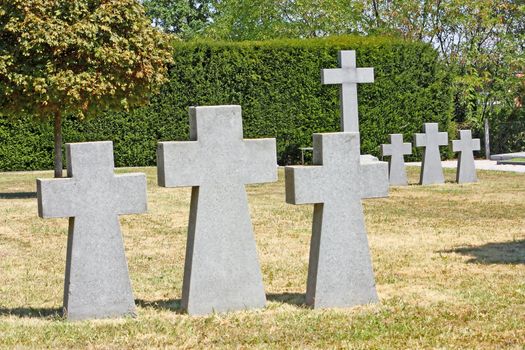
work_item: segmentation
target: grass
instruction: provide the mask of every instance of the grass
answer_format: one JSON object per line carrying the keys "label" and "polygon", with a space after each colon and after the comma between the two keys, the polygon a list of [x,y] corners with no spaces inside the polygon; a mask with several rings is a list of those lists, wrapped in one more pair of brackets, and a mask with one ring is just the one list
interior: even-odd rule
{"label": "grass", "polygon": [[[121,217],[128,261],[138,309],[138,318],[132,319],[90,321],[71,323],[60,318],[67,232],[67,219],[38,219],[35,192],[35,177],[51,177],[51,172],[27,173],[3,173],[0,178],[0,348],[146,348],[151,347],[204,348],[363,348],[400,349],[428,348],[469,349],[494,348],[525,349],[525,175],[511,173],[479,172],[479,184],[459,185],[452,183],[454,172],[446,170],[447,184],[438,186],[393,188],[389,198],[363,201],[380,303],[351,309],[311,310],[303,306],[310,237],[312,206],[292,206],[284,202],[283,172],[278,183],[250,186],[248,190],[256,241],[269,303],[265,309],[199,317],[190,317],[179,312],[190,193],[190,189],[168,189],[157,187],[155,168],[145,168],[148,178],[149,210],[147,214]],[[417,168],[408,168],[411,183],[417,182]]]}

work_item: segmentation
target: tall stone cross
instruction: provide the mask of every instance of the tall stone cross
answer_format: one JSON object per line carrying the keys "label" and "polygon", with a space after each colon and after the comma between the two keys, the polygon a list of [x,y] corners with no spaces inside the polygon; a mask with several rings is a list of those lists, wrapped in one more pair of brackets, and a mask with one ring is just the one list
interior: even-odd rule
{"label": "tall stone cross", "polygon": [[243,140],[241,106],[190,107],[190,142],[160,142],[157,150],[159,186],[168,187],[192,186],[189,227],[182,295],[182,306],[191,315],[234,310],[263,307],[266,301],[250,217],[245,185],[250,184],[277,181],[276,139]]}
{"label": "tall stone cross", "polygon": [[314,166],[290,166],[285,168],[286,202],[292,204],[314,204],[314,210],[307,287],[306,302],[315,308],[336,307],[344,307],[375,302],[378,300],[376,291],[373,271],[368,244],[361,198],[363,194],[360,185],[360,157],[358,133],[327,133],[313,135],[314,154],[313,159]]}
{"label": "tall stone cross", "polygon": [[445,132],[439,132],[438,123],[424,123],[424,133],[419,133],[415,134],[415,143],[416,147],[424,147],[424,151],[421,171],[420,182],[421,185],[430,184],[444,183],[444,178],[439,147],[448,145],[448,134]]}
{"label": "tall stone cross", "polygon": [[[322,84],[341,84],[340,92],[341,130],[344,132],[359,132],[358,102],[357,87],[358,83],[374,83],[374,68],[357,68],[356,59],[356,51],[351,51],[339,51],[338,57],[341,68],[329,69],[323,69],[321,75],[321,80]],[[363,198],[374,198],[387,197],[389,188],[388,175],[388,166],[386,162],[381,162],[376,158],[370,155],[362,155],[360,159],[361,177],[361,185],[363,189]]]}
{"label": "tall stone cross", "polygon": [[113,146],[111,142],[67,143],[66,150],[68,178],[60,179],[37,179],[38,207],[39,216],[45,218],[54,218],[69,217],[69,225],[64,294],[64,312],[68,319],[75,320],[135,315],[135,307],[118,215],[142,213],[147,210],[146,179],[145,174],[130,174],[114,175]]}
{"label": "tall stone cross", "polygon": [[339,51],[339,61],[341,68],[331,69],[323,69],[321,80],[322,84],[341,84],[340,95],[341,121],[341,130],[345,132],[359,132],[358,104],[357,87],[358,83],[374,83],[374,68],[357,68],[356,59],[356,51]]}
{"label": "tall stone cross", "polygon": [[468,183],[477,182],[476,169],[474,160],[473,151],[480,151],[480,139],[472,139],[472,135],[471,130],[460,130],[460,140],[453,140],[452,142],[453,152],[459,152],[460,156],[458,160],[458,164],[456,178],[458,183]]}
{"label": "tall stone cross", "polygon": [[412,143],[403,143],[403,134],[390,134],[390,144],[385,144],[381,145],[382,155],[385,156],[390,156],[389,169],[389,180],[391,185],[404,186],[408,185],[406,170],[405,166],[404,155],[408,155],[412,154]]}

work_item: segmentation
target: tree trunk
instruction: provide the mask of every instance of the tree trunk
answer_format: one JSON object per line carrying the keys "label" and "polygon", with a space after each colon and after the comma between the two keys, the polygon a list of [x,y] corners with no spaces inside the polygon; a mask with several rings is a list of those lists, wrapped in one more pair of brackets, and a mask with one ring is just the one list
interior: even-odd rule
{"label": "tree trunk", "polygon": [[484,127],[485,135],[485,153],[486,159],[490,160],[491,153],[490,148],[490,129],[488,117],[486,115],[485,119],[484,123],[485,123]]}
{"label": "tree trunk", "polygon": [[62,178],[62,172],[63,167],[62,162],[62,141],[61,118],[61,114],[58,110],[54,115],[54,178]]}

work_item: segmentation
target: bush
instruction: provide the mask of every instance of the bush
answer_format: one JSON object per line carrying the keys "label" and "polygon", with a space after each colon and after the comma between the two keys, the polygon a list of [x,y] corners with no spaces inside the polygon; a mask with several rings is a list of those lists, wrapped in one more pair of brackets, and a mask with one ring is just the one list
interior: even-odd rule
{"label": "bush", "polygon": [[[65,142],[114,140],[116,166],[142,166],[155,164],[156,142],[168,140],[188,140],[188,107],[194,105],[211,105],[238,104],[242,106],[245,138],[277,137],[279,164],[296,163],[300,155],[298,148],[311,145],[313,132],[339,131],[339,87],[331,85],[322,86],[320,82],[320,69],[338,67],[337,52],[342,49],[356,49],[358,67],[375,67],[375,84],[360,84],[359,89],[359,105],[362,152],[378,155],[380,144],[386,142],[390,133],[404,133],[406,140],[412,140],[414,132],[420,132],[423,122],[439,122],[441,130],[455,130],[452,122],[451,77],[439,60],[437,52],[429,45],[382,37],[365,38],[345,36],[321,39],[231,43],[211,42],[177,43],[174,48],[174,63],[169,72],[170,80],[148,106],[126,113],[110,113],[88,121],[79,121],[72,117],[66,119],[63,126]],[[51,125],[36,124],[30,120],[10,121],[4,118],[0,120],[0,169],[7,170],[51,169],[52,165],[53,138]]]}

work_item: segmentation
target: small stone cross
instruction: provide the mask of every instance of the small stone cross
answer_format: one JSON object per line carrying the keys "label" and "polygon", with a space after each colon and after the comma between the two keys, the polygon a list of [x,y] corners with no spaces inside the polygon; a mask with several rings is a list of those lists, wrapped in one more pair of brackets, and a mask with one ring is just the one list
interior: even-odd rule
{"label": "small stone cross", "polygon": [[241,106],[190,107],[190,142],[160,142],[157,150],[159,186],[176,187],[192,186],[189,226],[182,296],[182,306],[191,315],[261,307],[265,305],[266,300],[250,217],[245,185],[250,184],[277,181],[276,139],[243,140]]}
{"label": "small stone cross", "polygon": [[453,140],[452,142],[453,152],[459,152],[460,156],[458,160],[457,174],[456,178],[458,183],[468,183],[477,182],[476,169],[474,160],[473,151],[480,151],[480,139],[472,139],[472,135],[471,130],[460,130],[460,140]]}
{"label": "small stone cross", "polygon": [[391,144],[385,144],[381,145],[382,153],[383,156],[390,156],[389,169],[389,176],[390,184],[393,185],[403,186],[408,185],[408,183],[404,159],[404,155],[408,155],[412,154],[412,143],[403,143],[403,134],[390,134],[390,140]]}
{"label": "small stone cross", "polygon": [[69,217],[69,227],[64,294],[64,312],[68,319],[76,320],[134,315],[135,307],[118,215],[142,213],[147,210],[146,179],[145,174],[128,174],[114,175],[113,147],[112,142],[67,143],[66,152],[69,179],[37,179],[38,206],[39,216],[45,218],[54,218]]}
{"label": "small stone cross", "polygon": [[361,182],[359,139],[359,133],[327,133],[313,135],[314,154],[313,159],[314,166],[290,166],[285,168],[286,202],[292,204],[314,204],[314,212],[307,286],[306,302],[315,308],[336,307],[346,307],[378,301],[368,243],[361,198],[368,194],[361,192]]}
{"label": "small stone cross", "polygon": [[345,132],[359,132],[358,104],[357,87],[358,83],[374,83],[374,68],[357,68],[356,59],[356,51],[339,51],[339,61],[341,68],[331,69],[323,69],[321,80],[322,84],[341,84],[340,96],[341,116],[341,130]]}
{"label": "small stone cross", "polygon": [[448,145],[448,134],[445,132],[439,132],[438,123],[424,123],[424,133],[419,133],[415,134],[415,143],[416,147],[425,147],[424,151],[422,165],[420,180],[420,184],[424,185],[427,184],[445,183],[443,172],[439,147]]}

